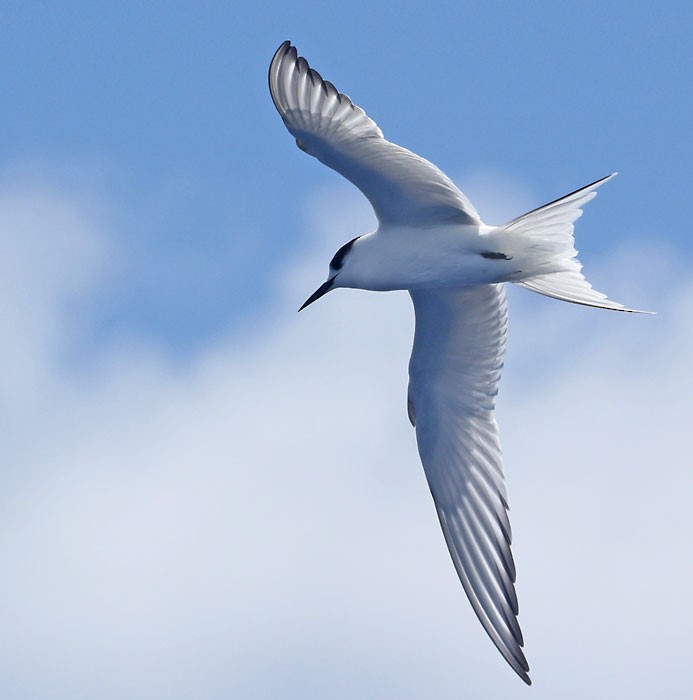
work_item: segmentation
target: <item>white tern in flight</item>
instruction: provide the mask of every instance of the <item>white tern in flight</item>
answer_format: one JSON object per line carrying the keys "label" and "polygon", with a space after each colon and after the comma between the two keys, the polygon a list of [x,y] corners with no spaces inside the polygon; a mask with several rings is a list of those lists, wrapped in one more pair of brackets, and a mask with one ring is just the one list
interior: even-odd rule
{"label": "white tern in flight", "polygon": [[583,207],[615,173],[497,227],[484,224],[470,201],[443,172],[427,160],[385,139],[378,125],[348,97],[319,75],[287,40],[278,48],[269,68],[269,85],[273,102],[299,148],[349,179],[369,200],[379,221],[377,230],[349,241],[332,258],[327,279],[303,305],[301,310],[331,290],[342,287],[377,291],[408,290],[415,310],[415,334],[409,367],[408,416],[416,431],[418,448],[448,549],[461,582],[479,620],[504,658],[527,684],[531,684],[519,623],[506,490],[494,407],[505,351],[507,318],[505,287],[506,282],[564,301],[618,311],[630,311],[592,288],[583,276],[574,245],[573,226]]}

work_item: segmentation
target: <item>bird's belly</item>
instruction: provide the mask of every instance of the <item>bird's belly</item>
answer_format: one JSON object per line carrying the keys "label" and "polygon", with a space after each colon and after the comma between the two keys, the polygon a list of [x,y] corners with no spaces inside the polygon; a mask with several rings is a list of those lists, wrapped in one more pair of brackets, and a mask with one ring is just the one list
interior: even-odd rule
{"label": "bird's belly", "polygon": [[403,289],[455,288],[509,281],[517,275],[517,265],[513,260],[494,255],[494,251],[487,251],[477,235],[471,236],[460,235],[459,231],[432,232],[418,230],[415,237],[398,236],[396,241],[386,240],[372,258],[374,264],[366,269],[358,287],[375,291],[385,291]]}

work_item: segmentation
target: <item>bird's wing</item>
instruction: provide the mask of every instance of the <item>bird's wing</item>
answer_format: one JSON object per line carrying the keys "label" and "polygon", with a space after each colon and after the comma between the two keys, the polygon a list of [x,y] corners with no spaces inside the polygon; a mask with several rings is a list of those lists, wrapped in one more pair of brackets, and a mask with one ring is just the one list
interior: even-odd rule
{"label": "bird's wing", "polygon": [[479,225],[479,215],[464,194],[433,164],[408,150],[386,140],[377,124],[359,107],[311,68],[303,57],[299,57],[295,48],[287,41],[280,46],[271,63],[269,71],[269,87],[274,102],[289,132],[294,136],[299,147],[348,179],[359,188],[370,201],[381,224],[397,224],[424,225],[448,222]]}
{"label": "bird's wing", "polygon": [[449,551],[462,584],[479,619],[496,646],[515,671],[529,685],[528,664],[522,651],[523,639],[517,620],[518,606],[514,585],[515,569],[510,547],[511,535],[498,432],[494,414],[495,398],[503,364],[507,321],[504,285],[485,285],[453,290],[420,290],[411,292],[416,318],[416,329],[409,371],[409,416],[415,426],[419,451]]}

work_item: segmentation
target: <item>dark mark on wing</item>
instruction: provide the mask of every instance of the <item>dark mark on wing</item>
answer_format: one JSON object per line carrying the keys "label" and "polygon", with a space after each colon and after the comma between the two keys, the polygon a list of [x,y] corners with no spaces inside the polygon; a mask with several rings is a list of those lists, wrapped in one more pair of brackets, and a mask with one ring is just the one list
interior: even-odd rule
{"label": "dark mark on wing", "polygon": [[500,252],[484,251],[481,252],[481,256],[488,259],[501,260],[511,260],[513,257]]}

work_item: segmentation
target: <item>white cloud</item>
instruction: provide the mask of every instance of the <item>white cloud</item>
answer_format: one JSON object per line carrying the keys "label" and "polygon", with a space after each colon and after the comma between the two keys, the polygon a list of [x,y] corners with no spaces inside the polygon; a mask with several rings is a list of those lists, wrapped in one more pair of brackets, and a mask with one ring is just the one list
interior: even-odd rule
{"label": "white cloud", "polygon": [[106,238],[93,233],[98,216],[89,203],[73,195],[63,194],[40,185],[30,187],[14,186],[1,182],[0,197],[0,314],[3,320],[4,336],[0,349],[0,363],[5,369],[0,375],[0,406],[11,396],[14,410],[45,392],[46,384],[51,382],[50,364],[65,347],[67,330],[79,331],[79,323],[67,323],[67,316],[78,297],[103,272],[107,242]]}
{"label": "white cloud", "polygon": [[[326,192],[306,215],[318,235],[311,255],[289,267],[273,312],[246,333],[217,340],[186,367],[173,367],[148,340],[113,348],[81,370],[59,363],[63,346],[79,319],[64,314],[65,295],[87,295],[101,273],[109,234],[87,205],[64,193],[4,191],[0,193],[1,241],[13,259],[3,292],[3,308],[13,314],[1,370],[4,410],[13,419],[0,430],[5,452],[0,516],[1,596],[6,611],[0,633],[0,695],[9,700],[79,698],[325,698],[514,697],[528,692],[496,652],[476,621],[452,570],[430,501],[405,412],[406,374],[412,322],[407,296],[337,291],[299,316],[295,308],[320,283],[333,249],[370,225],[367,207]],[[514,294],[510,355],[500,405],[511,500],[523,625],[537,698],[688,696],[693,679],[686,653],[693,630],[686,588],[692,572],[686,546],[691,535],[689,451],[684,444],[690,418],[692,334],[686,323],[693,282],[686,279],[657,304],[657,318],[620,317]],[[610,281],[616,286],[646,270],[651,259],[635,256]]]}

